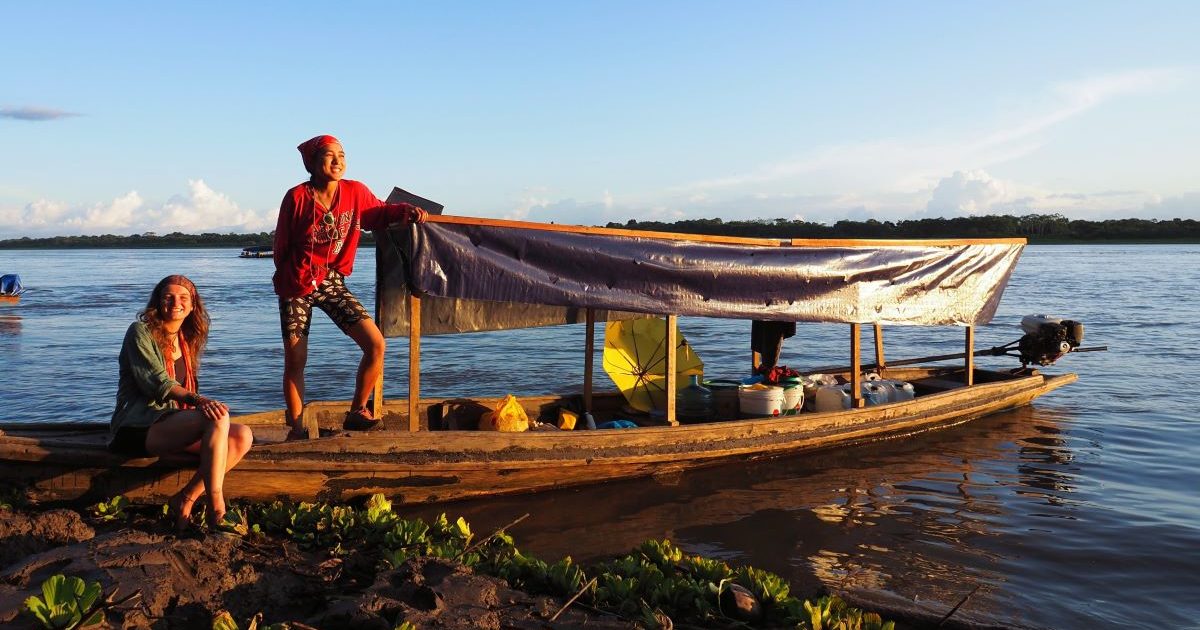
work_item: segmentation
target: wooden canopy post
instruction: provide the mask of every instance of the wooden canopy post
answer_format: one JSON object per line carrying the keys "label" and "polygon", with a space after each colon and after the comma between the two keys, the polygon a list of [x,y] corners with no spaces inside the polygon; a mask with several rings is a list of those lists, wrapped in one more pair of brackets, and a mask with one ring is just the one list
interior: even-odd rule
{"label": "wooden canopy post", "polygon": [[885,367],[882,326],[878,323],[874,323],[873,327],[874,331],[875,359],[875,365],[882,375],[882,371]]}
{"label": "wooden canopy post", "polygon": [[419,432],[420,422],[419,402],[420,398],[420,345],[421,323],[421,301],[417,295],[410,293],[408,298],[409,314],[409,377],[408,400],[409,432]]}
{"label": "wooden canopy post", "polygon": [[973,375],[974,369],[973,360],[974,352],[973,348],[974,344],[974,326],[969,324],[966,328],[965,337],[965,373],[964,384],[969,387],[973,385]]}
{"label": "wooden canopy post", "polygon": [[854,322],[851,326],[851,358],[850,379],[852,408],[860,408],[865,406],[861,390],[862,381],[861,374],[861,325]]}
{"label": "wooden canopy post", "polygon": [[593,384],[594,354],[595,333],[594,329],[595,315],[594,309],[588,307],[585,312],[585,323],[586,327],[585,344],[585,369],[583,389],[583,403],[585,412],[590,412],[592,408]]}
{"label": "wooden canopy post", "polygon": [[666,408],[666,423],[671,426],[679,426],[676,417],[676,405],[677,371],[676,349],[678,344],[677,315],[666,315],[666,338],[665,370]]}

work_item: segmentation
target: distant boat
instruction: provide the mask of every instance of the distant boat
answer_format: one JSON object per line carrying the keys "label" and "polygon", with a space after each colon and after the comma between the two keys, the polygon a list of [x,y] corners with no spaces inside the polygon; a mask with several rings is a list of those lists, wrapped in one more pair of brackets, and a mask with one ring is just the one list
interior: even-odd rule
{"label": "distant boat", "polygon": [[25,290],[21,283],[19,275],[15,274],[8,274],[0,276],[0,304],[19,304],[20,296]]}
{"label": "distant boat", "polygon": [[239,256],[242,258],[273,258],[273,246],[253,246],[249,247],[243,248]]}

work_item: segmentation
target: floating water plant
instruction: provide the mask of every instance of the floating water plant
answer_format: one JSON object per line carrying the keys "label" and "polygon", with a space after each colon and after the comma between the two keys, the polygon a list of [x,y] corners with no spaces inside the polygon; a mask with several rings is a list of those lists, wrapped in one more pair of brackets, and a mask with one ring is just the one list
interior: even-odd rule
{"label": "floating water plant", "polygon": [[102,501],[91,506],[89,511],[93,518],[105,522],[118,520],[123,521],[128,518],[125,508],[129,505],[129,501],[123,495],[118,495],[107,501]]}
{"label": "floating water plant", "polygon": [[78,577],[56,574],[41,584],[42,596],[31,596],[24,601],[26,612],[42,623],[45,628],[68,630],[96,625],[104,622],[104,614],[100,597],[102,591],[99,581],[88,584]]}
{"label": "floating water plant", "polygon": [[[475,534],[463,518],[451,520],[443,513],[430,522],[400,518],[383,495],[374,495],[360,508],[319,503],[294,503],[232,504],[222,529],[247,537],[278,536],[336,557],[359,554],[380,569],[395,569],[413,557],[430,556],[459,561],[480,573],[505,579],[513,588],[570,599],[564,609],[575,602],[611,613],[647,628],[670,628],[676,624],[706,627],[788,627],[812,630],[892,630],[892,623],[852,607],[834,596],[805,602],[790,595],[790,585],[778,575],[750,567],[733,568],[721,561],[686,554],[669,540],[646,541],[625,556],[586,567],[576,565],[569,556],[552,563],[521,553],[505,530],[520,519],[475,542]],[[214,619],[214,630],[241,630],[229,613]],[[107,515],[121,514],[124,506],[119,497],[102,504]],[[249,628],[260,629],[261,616],[251,619]],[[287,628],[286,624],[276,624],[267,628]]]}
{"label": "floating water plant", "polygon": [[[222,610],[213,618],[212,630],[244,630],[228,611]],[[245,630],[287,630],[291,627],[285,623],[278,623],[262,626],[259,625],[263,617],[262,613],[256,613],[247,623]]]}

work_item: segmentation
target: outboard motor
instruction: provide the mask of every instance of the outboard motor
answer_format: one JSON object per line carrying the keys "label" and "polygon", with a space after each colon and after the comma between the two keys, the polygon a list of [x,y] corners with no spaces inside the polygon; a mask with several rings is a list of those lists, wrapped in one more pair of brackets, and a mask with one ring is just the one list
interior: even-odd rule
{"label": "outboard motor", "polygon": [[1026,334],[1019,341],[1018,347],[1022,364],[1027,365],[1032,363],[1044,366],[1052,364],[1064,355],[1082,344],[1084,333],[1084,325],[1080,322],[1044,315],[1027,315],[1021,319],[1021,327]]}

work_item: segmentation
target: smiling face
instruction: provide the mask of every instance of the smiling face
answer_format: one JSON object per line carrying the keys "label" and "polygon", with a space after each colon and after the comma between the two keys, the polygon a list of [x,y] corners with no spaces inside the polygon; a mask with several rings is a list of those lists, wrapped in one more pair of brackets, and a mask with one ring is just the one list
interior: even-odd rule
{"label": "smiling face", "polygon": [[163,322],[169,325],[181,325],[192,312],[194,307],[192,295],[188,288],[175,284],[168,284],[164,289],[161,295],[159,307]]}
{"label": "smiling face", "polygon": [[334,142],[320,147],[309,162],[307,168],[313,179],[319,182],[327,182],[338,181],[342,178],[346,165],[346,157],[341,143]]}

